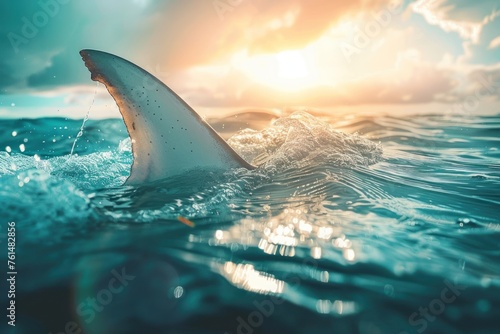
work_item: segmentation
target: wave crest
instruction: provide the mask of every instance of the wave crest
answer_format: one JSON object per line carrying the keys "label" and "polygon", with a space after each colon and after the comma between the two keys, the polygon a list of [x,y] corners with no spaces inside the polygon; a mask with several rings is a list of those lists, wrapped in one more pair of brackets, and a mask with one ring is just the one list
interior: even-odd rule
{"label": "wave crest", "polygon": [[329,124],[303,111],[298,111],[289,116],[276,119],[271,126],[260,131],[249,129],[240,130],[227,141],[244,159],[267,170],[281,171],[290,168],[300,168],[312,164],[332,165],[338,167],[352,167],[362,165],[367,166],[380,161],[382,156],[382,146],[356,134],[347,134],[336,130]]}

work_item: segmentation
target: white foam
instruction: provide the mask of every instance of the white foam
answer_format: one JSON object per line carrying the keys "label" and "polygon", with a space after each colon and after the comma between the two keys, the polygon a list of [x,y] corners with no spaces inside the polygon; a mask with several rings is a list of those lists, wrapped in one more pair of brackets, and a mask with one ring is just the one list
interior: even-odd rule
{"label": "white foam", "polygon": [[249,129],[242,130],[231,137],[228,142],[243,158],[255,165],[261,166],[261,168],[280,171],[292,167],[300,168],[312,164],[322,164],[340,167],[351,167],[361,165],[367,166],[380,161],[382,154],[382,149],[380,145],[356,134],[347,134],[336,130],[329,124],[303,111],[298,111],[289,116],[277,119],[271,126],[261,131],[257,131]]}

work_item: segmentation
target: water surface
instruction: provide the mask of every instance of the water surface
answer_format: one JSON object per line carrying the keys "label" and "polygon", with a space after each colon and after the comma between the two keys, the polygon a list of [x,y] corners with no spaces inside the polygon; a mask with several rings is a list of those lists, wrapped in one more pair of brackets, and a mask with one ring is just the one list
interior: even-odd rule
{"label": "water surface", "polygon": [[132,161],[130,142],[121,119],[88,122],[72,156],[68,155],[82,121],[54,118],[0,121],[0,213],[2,217],[2,245],[6,244],[6,222],[17,222],[17,333],[63,333],[68,323],[88,333],[484,333],[497,333],[500,313],[500,193],[500,116],[447,115],[383,116],[356,116],[298,112],[286,115],[243,113],[209,121],[244,158],[260,166],[254,171],[241,170],[219,171],[197,170],[144,187],[123,187]]}

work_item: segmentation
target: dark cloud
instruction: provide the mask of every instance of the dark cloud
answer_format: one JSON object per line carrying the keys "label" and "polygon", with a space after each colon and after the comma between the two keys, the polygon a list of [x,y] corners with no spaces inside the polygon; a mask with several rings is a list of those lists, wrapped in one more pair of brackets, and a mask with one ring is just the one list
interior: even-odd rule
{"label": "dark cloud", "polygon": [[42,0],[25,2],[5,1],[0,2],[0,11],[2,15],[0,22],[0,59],[4,60],[0,65],[0,70],[6,75],[0,79],[0,89],[5,92],[36,90],[65,85],[87,83],[89,79],[78,53],[82,48],[93,48],[106,50],[113,53],[124,54],[132,45],[140,47],[140,41],[145,28],[141,28],[144,18],[150,13],[134,4],[133,0],[125,1],[110,0],[105,2],[93,0],[83,2],[73,1],[58,5],[58,0]]}
{"label": "dark cloud", "polygon": [[50,66],[46,67],[40,71],[31,75],[27,79],[27,83],[29,87],[36,88],[46,88],[81,83],[88,79],[88,72],[81,65],[81,56],[77,53],[70,53],[66,51],[56,55],[50,61]]}
{"label": "dark cloud", "polygon": [[11,86],[16,83],[16,79],[11,75],[11,70],[9,66],[1,61],[0,62],[0,93],[6,88]]}

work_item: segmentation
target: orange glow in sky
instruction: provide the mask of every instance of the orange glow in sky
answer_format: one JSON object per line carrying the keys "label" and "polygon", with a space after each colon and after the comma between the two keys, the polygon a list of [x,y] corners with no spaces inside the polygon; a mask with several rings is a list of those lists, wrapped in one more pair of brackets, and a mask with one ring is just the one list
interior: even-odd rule
{"label": "orange glow in sky", "polygon": [[236,56],[233,63],[236,69],[244,73],[251,80],[259,84],[283,91],[297,91],[317,85],[316,77],[313,75],[311,67],[306,58],[303,50],[288,50],[276,53],[260,55],[248,57],[242,57]]}
{"label": "orange glow in sky", "polygon": [[[435,104],[446,109],[461,103],[479,88],[489,92],[481,101],[499,106],[498,87],[486,82],[500,81],[500,10],[490,1],[476,2],[472,5],[456,4],[451,0],[406,2],[401,0],[345,1],[318,0],[314,2],[303,0],[201,1],[173,0],[169,1],[131,0],[133,6],[118,6],[119,0],[100,1],[90,0],[93,5],[73,2],[66,6],[64,20],[50,22],[53,28],[43,30],[33,42],[3,49],[5,62],[0,64],[0,73],[12,73],[0,80],[0,88],[5,94],[4,102],[0,101],[0,115],[76,115],[75,110],[83,114],[93,99],[95,89],[77,53],[83,48],[92,48],[115,54],[129,60],[151,72],[185,99],[196,109],[202,108],[214,114],[228,110],[259,108],[285,108],[300,106],[323,109],[389,105],[406,111],[409,105]],[[103,87],[99,87],[94,109],[98,115],[119,117],[119,113]],[[86,15],[91,19],[79,22],[77,39],[69,29],[60,28]],[[9,30],[22,35],[20,20],[12,20]],[[35,1],[30,8],[21,7],[27,15],[38,8]]]}

